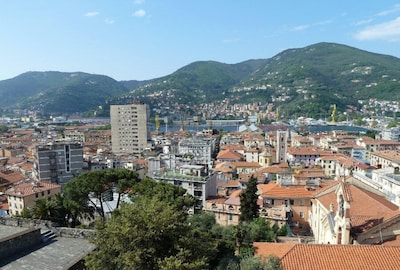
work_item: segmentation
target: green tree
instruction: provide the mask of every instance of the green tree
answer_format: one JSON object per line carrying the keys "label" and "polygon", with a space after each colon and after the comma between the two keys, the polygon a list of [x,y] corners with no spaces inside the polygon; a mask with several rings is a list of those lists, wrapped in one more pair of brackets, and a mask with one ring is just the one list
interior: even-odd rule
{"label": "green tree", "polygon": [[202,234],[193,229],[187,221],[187,211],[178,211],[175,205],[164,201],[160,201],[154,197],[147,197],[143,196],[140,200],[136,200],[134,204],[124,204],[112,214],[112,218],[104,224],[100,223],[93,241],[98,248],[86,258],[86,264],[89,269],[133,269],[147,270],[168,269],[190,269],[194,270],[203,269],[208,269],[208,264],[204,251],[210,249],[208,238],[204,239]]}
{"label": "green tree", "polygon": [[392,119],[389,123],[388,122],[387,128],[397,127],[398,123],[398,122],[397,118]]}
{"label": "green tree", "polygon": [[257,257],[251,256],[244,256],[244,257],[239,260],[240,261],[235,260],[231,260],[226,264],[225,268],[218,268],[218,270],[222,269],[233,270],[283,270],[282,266],[278,257],[274,256],[270,256],[265,259],[267,260],[263,260]]}
{"label": "green tree", "polygon": [[240,196],[240,207],[241,211],[240,218],[240,222],[249,222],[258,217],[259,215],[259,207],[257,203],[258,198],[257,191],[257,178],[252,175],[249,180],[247,184],[247,186],[243,191]]}
{"label": "green tree", "polygon": [[33,217],[39,219],[45,219],[49,220],[50,218],[53,205],[51,202],[45,199],[41,199],[37,200],[32,212],[33,213]]}
{"label": "green tree", "polygon": [[9,128],[8,127],[7,125],[0,125],[0,133],[2,133],[7,132]]}
{"label": "green tree", "polygon": [[153,198],[167,203],[174,206],[178,210],[184,210],[186,211],[194,206],[196,201],[194,197],[186,194],[186,190],[181,187],[175,186],[165,182],[157,182],[150,178],[146,177],[140,182],[134,185],[131,190],[130,195],[131,200],[134,202],[143,198]]}
{"label": "green tree", "polygon": [[[137,172],[125,169],[109,169],[107,170],[86,172],[73,179],[66,184],[64,188],[64,205],[67,209],[69,213],[68,219],[71,219],[72,226],[76,224],[79,218],[87,215],[92,216],[95,211],[103,220],[105,220],[105,212],[103,208],[103,201],[104,203],[106,193],[116,192],[118,193],[117,206],[119,206],[121,196],[129,191],[139,180]],[[97,207],[96,200],[99,202],[100,207]]]}

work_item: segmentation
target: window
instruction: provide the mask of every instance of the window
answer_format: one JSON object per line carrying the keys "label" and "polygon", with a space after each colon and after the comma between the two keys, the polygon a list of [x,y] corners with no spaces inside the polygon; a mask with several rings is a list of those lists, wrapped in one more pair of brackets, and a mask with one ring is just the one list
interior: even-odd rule
{"label": "window", "polygon": [[274,205],[275,204],[275,200],[273,199],[271,199],[271,205]]}
{"label": "window", "polygon": [[294,205],[294,200],[292,199],[289,200],[290,204],[290,205]]}
{"label": "window", "polygon": [[37,194],[36,192],[35,197],[38,198],[38,193]]}
{"label": "window", "polygon": [[300,218],[304,218],[304,212],[300,212],[299,214]]}
{"label": "window", "polygon": [[229,214],[229,221],[232,221],[233,219],[233,214]]}
{"label": "window", "polygon": [[300,206],[304,206],[305,204],[305,202],[302,198],[300,201]]}

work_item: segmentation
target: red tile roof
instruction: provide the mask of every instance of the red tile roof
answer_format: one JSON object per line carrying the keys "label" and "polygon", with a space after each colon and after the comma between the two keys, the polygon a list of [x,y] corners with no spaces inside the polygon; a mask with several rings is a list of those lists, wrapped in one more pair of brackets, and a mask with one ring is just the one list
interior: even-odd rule
{"label": "red tile roof", "polygon": [[240,160],[242,157],[242,155],[230,149],[226,149],[219,152],[217,156],[217,159],[223,159],[236,160]]}
{"label": "red tile roof", "polygon": [[32,181],[27,182],[16,185],[9,189],[5,191],[5,194],[12,196],[23,197],[31,195],[36,193],[43,192],[48,190],[59,189],[61,190],[61,186],[47,181],[36,181],[32,180]]}
{"label": "red tile roof", "polygon": [[321,188],[331,184],[332,183],[321,184],[321,187],[311,188],[310,188],[303,186],[281,186],[275,183],[271,183],[267,184],[261,184],[257,185],[260,196],[266,196],[274,198],[284,198],[291,197],[289,198],[304,197],[310,197],[310,198],[315,194],[320,191]]}
{"label": "red tile roof", "polygon": [[265,258],[270,255],[278,256],[281,260],[282,265],[284,270],[336,270],[340,269],[351,270],[375,270],[379,269],[384,270],[392,270],[400,268],[400,247],[382,246],[350,245],[334,245],[300,244],[261,243],[254,243],[255,251],[255,255]]}
{"label": "red tile roof", "polygon": [[[339,182],[335,185],[343,185],[343,190],[345,194],[345,198],[350,204],[350,216],[351,226],[354,227],[360,226],[360,230],[368,230],[373,224],[370,222],[376,222],[380,223],[385,221],[388,219],[400,214],[399,207],[383,197],[352,184]],[[330,204],[333,203],[335,211],[338,209],[337,196],[334,189],[331,189],[331,191],[316,197],[325,207],[326,209],[330,209]]]}

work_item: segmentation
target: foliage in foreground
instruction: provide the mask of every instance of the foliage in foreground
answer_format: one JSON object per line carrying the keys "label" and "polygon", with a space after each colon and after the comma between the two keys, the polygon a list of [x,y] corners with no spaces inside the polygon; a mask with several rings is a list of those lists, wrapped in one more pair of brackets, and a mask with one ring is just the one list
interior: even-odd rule
{"label": "foliage in foreground", "polygon": [[[214,214],[204,213],[188,216],[188,209],[193,206],[195,202],[191,196],[185,194],[183,188],[164,183],[158,183],[151,179],[145,179],[132,187],[131,198],[134,204],[122,204],[120,208],[114,212],[111,218],[105,223],[97,223],[96,234],[92,241],[99,248],[86,258],[86,266],[90,269],[117,269],[169,270],[231,269],[281,269],[279,268],[264,268],[270,263],[262,262],[258,258],[250,259],[246,257],[252,257],[251,248],[253,241],[275,241],[275,233],[268,222],[261,218],[242,224],[237,227],[232,226],[224,227],[216,224]],[[242,235],[242,246],[245,251],[237,256],[237,232],[240,228]],[[263,268],[251,268],[254,264]],[[226,268],[228,267],[241,267],[239,268]]]}

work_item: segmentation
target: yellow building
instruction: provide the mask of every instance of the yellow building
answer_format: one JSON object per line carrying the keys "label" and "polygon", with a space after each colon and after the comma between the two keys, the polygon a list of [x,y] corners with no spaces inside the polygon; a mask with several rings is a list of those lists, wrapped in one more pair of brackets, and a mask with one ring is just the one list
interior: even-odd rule
{"label": "yellow building", "polygon": [[36,205],[36,201],[40,199],[45,199],[49,200],[57,194],[61,192],[61,186],[57,184],[45,181],[35,181],[34,180],[18,184],[7,190],[4,192],[7,196],[9,208],[9,215],[12,216],[19,215],[24,208],[28,209],[32,209]]}

